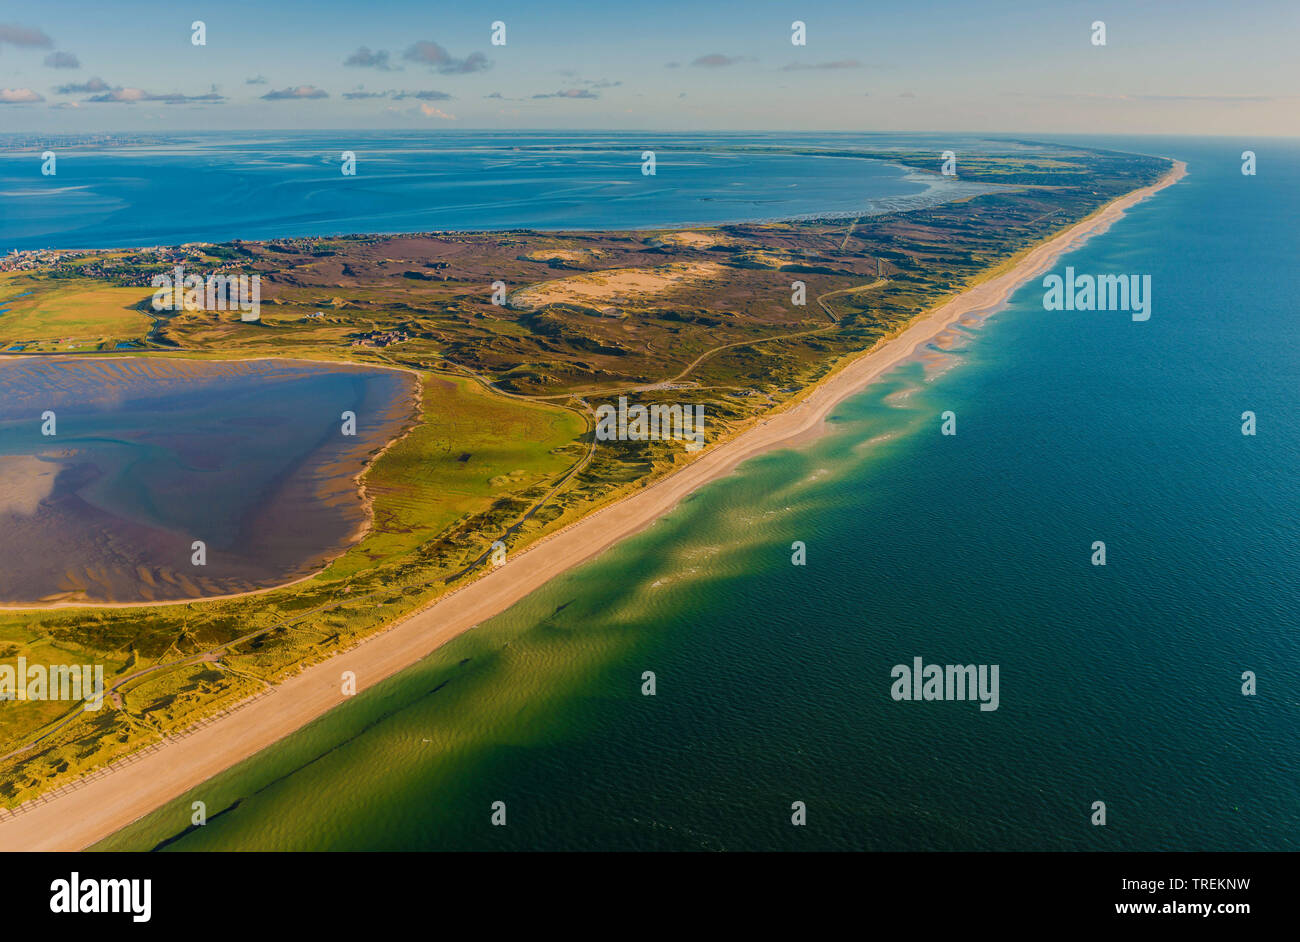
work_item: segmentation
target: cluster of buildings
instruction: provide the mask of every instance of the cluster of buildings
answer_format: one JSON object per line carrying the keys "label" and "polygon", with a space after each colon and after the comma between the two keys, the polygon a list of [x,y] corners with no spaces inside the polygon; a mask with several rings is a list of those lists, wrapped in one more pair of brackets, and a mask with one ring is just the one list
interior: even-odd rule
{"label": "cluster of buildings", "polygon": [[[345,241],[350,245],[368,245],[377,244],[383,240],[381,236],[360,237],[350,235],[346,236],[295,237],[266,240],[265,244],[269,247],[293,251],[305,254],[310,254],[321,246]],[[243,240],[234,240],[238,242]]]}
{"label": "cluster of buildings", "polygon": [[[176,247],[163,246],[142,248],[123,254],[100,251],[57,249],[14,250],[7,255],[0,256],[0,271],[38,271],[66,266],[74,269],[82,276],[96,278],[113,278],[115,282],[129,286],[149,287],[157,265],[201,267],[206,273],[221,274],[242,267],[234,262],[224,263],[214,268],[206,262],[206,256],[203,250],[207,243],[191,243]],[[192,264],[197,260],[204,260],[201,266]]]}
{"label": "cluster of buildings", "polygon": [[410,339],[408,334],[402,330],[390,330],[388,331],[372,331],[356,335],[351,343],[351,347],[384,347]]}
{"label": "cluster of buildings", "polygon": [[62,252],[55,250],[42,249],[25,251],[15,250],[8,254],[0,257],[0,271],[27,271],[38,270],[54,266],[62,258],[74,253]]}

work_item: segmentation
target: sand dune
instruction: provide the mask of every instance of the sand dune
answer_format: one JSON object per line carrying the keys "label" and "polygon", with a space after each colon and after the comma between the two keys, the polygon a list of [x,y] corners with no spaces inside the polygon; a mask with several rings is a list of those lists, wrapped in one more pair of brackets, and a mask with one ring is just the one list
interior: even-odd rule
{"label": "sand dune", "polygon": [[0,850],[57,850],[82,848],[106,836],[287,735],[341,702],[340,674],[354,670],[359,688],[368,688],[422,658],[442,644],[501,611],[556,576],[648,526],[699,487],[727,473],[743,461],[771,449],[796,444],[818,433],[834,406],[910,356],[943,329],[975,311],[987,312],[1004,302],[1013,290],[1047,269],[1063,253],[1108,228],[1129,207],[1185,175],[1185,164],[1179,163],[1159,183],[1128,194],[1054,238],[1024,253],[1011,265],[920,318],[902,332],[848,363],[789,407],[760,421],[754,428],[703,452],[697,460],[649,487],[580,520],[514,557],[510,562],[350,650],[306,670],[245,707],[74,790],[65,791],[0,824]]}
{"label": "sand dune", "polygon": [[695,286],[720,276],[723,270],[722,265],[712,262],[676,262],[665,265],[647,268],[624,268],[603,270],[544,282],[523,288],[511,295],[509,302],[513,308],[529,310],[556,303],[567,303],[583,305],[638,304],[649,303],[659,296],[682,288]]}
{"label": "sand dune", "polygon": [[707,232],[695,231],[666,232],[653,239],[649,240],[652,245],[666,245],[670,246],[706,249],[719,246],[740,244],[740,240],[724,234],[712,231]]}

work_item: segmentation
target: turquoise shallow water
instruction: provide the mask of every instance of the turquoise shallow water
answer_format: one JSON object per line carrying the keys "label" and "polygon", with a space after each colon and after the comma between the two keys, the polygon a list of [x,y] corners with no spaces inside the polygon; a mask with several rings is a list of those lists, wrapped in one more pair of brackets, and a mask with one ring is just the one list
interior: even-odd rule
{"label": "turquoise shallow water", "polygon": [[[1191,174],[1061,262],[1082,271],[1151,274],[1155,296],[1151,321],[1134,324],[1125,313],[1044,312],[1041,286],[1026,286],[930,378],[913,362],[837,409],[833,432],[805,449],[768,454],[698,493],[659,523],[309,727],[109,839],[103,847],[190,849],[584,849],[1165,850],[1300,849],[1300,672],[1296,391],[1300,386],[1294,294],[1300,148],[1259,141],[1260,175],[1241,176],[1238,141],[1143,140],[1104,143],[1185,158]],[[981,713],[972,702],[900,703],[889,698],[890,668],[919,656],[936,663],[1000,664],[1000,709]],[[207,802],[210,823],[186,834],[192,800]],[[1107,542],[1108,566],[1089,565],[1093,540]],[[939,435],[941,411],[957,413],[958,435]],[[808,803],[807,827],[788,823],[794,800]],[[507,827],[490,826],[491,802],[506,801]],[[1258,673],[1259,695],[1241,696],[1242,671]],[[807,542],[807,566],[790,565],[791,541]],[[1093,801],[1107,803],[1107,827],[1088,824]],[[1257,412],[1259,435],[1241,435],[1241,412]],[[657,696],[640,695],[644,670],[657,673]]]}

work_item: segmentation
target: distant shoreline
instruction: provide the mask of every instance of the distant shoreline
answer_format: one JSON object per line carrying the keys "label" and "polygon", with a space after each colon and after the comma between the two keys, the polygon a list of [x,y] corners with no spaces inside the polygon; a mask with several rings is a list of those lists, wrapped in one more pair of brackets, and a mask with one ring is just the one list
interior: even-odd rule
{"label": "distant shoreline", "polygon": [[[616,231],[654,232],[742,225],[768,225],[854,218],[927,208],[974,194],[935,198],[933,194],[954,183],[983,188],[983,192],[996,192],[1001,189],[1014,189],[1017,185],[964,180],[900,163],[887,155],[848,152],[843,154],[809,153],[794,149],[776,151],[710,150],[704,147],[670,147],[665,152],[761,157],[804,157],[808,159],[836,159],[873,161],[901,171],[900,181],[923,186],[921,192],[865,199],[862,208],[739,218],[716,221],[677,221],[616,229],[605,225],[597,228],[527,226],[495,228],[464,227],[374,232],[356,231],[219,240],[198,238],[177,242],[148,242],[140,244],[68,247],[38,246],[23,248],[12,246],[0,247],[0,259],[14,252],[55,252],[66,253],[133,252],[157,249],[176,249],[191,245],[225,245],[235,242],[262,243],[316,239],[382,239],[406,237],[432,237],[453,235],[588,234]],[[876,201],[911,201],[912,205],[870,210],[867,204]],[[578,148],[573,153],[592,152],[587,148]],[[565,150],[562,144],[554,150]]]}
{"label": "distant shoreline", "polygon": [[1181,179],[1187,171],[1184,162],[1173,160],[1173,167],[1156,183],[1121,196],[1051,239],[1027,250],[990,272],[982,281],[937,306],[902,330],[849,360],[782,409],[758,420],[753,427],[704,451],[696,460],[649,486],[588,515],[526,548],[507,563],[349,649],[306,669],[256,699],[179,739],[167,741],[78,786],[37,800],[21,814],[0,820],[0,850],[80,850],[118,831],[194,787],[282,739],[345,701],[338,686],[341,671],[355,671],[358,689],[368,689],[427,656],[448,641],[501,612],[562,573],[594,557],[620,541],[648,527],[700,487],[730,473],[740,463],[768,451],[801,444],[824,430],[826,418],[837,405],[915,354],[918,348],[969,313],[990,311],[1005,303],[1013,292],[1051,266],[1062,255],[1108,229],[1134,205]]}

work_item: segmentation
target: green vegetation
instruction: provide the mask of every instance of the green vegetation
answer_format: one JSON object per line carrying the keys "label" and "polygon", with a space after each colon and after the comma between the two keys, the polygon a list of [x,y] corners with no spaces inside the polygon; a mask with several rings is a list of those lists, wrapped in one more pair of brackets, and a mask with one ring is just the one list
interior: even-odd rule
{"label": "green vegetation", "polygon": [[0,330],[4,337],[50,349],[72,351],[113,349],[118,342],[143,339],[153,321],[136,307],[151,294],[145,289],[115,286],[88,279],[58,281],[14,274],[5,274],[0,276]]}

